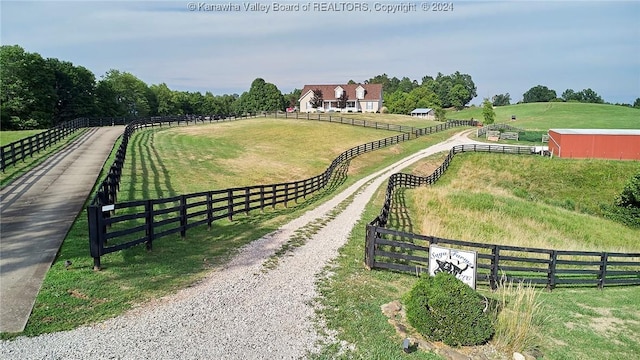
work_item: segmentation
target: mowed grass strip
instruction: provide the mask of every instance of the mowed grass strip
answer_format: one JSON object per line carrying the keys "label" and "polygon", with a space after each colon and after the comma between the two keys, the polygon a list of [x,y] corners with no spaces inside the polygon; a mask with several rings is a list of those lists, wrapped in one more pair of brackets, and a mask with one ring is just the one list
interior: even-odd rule
{"label": "mowed grass strip", "polygon": [[[600,129],[640,129],[640,109],[621,106],[601,104],[568,103],[556,102],[547,103],[531,103],[494,107],[496,115],[495,123],[504,123],[516,127],[533,130],[547,130],[551,128],[577,128]],[[463,120],[473,118],[483,121],[482,106],[469,108],[459,111],[447,111],[447,118]],[[516,121],[511,121],[511,115],[516,115]]]}
{"label": "mowed grass strip", "polygon": [[266,118],[246,121],[142,131],[134,134],[128,155],[122,180],[120,201],[165,197],[196,192],[257,185],[281,183],[309,178],[322,173],[339,154],[352,147],[401,133],[378,130],[369,128],[299,120]]}

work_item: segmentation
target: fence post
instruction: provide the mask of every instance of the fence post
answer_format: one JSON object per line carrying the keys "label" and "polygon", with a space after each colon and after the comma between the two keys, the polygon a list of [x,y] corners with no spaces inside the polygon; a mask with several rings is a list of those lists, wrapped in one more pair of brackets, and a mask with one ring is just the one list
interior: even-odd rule
{"label": "fence post", "polygon": [[248,188],[245,188],[245,211],[246,215],[249,215],[250,203],[250,188],[246,187]]}
{"label": "fence post", "polygon": [[145,214],[146,212],[145,220],[147,240],[146,245],[146,250],[151,251],[152,249],[152,245],[154,238],[154,218],[153,205],[152,200],[147,200],[145,203]]}
{"label": "fence post", "polygon": [[101,206],[97,205],[89,205],[87,209],[89,232],[89,240],[90,254],[94,260],[94,270],[99,271],[101,267],[100,259],[101,253],[102,244],[100,242],[100,228],[98,219],[100,215]]}
{"label": "fence post", "polygon": [[228,207],[227,209],[229,222],[233,220],[233,191],[234,190],[230,189],[228,191]]}
{"label": "fence post", "polygon": [[548,273],[548,281],[547,288],[550,292],[551,291],[555,288],[556,282],[556,274],[557,254],[557,250],[553,250],[551,254],[551,256]]}
{"label": "fence post", "polygon": [[376,229],[374,226],[367,224],[366,229],[365,255],[365,263],[366,267],[370,270],[374,268],[375,264],[375,251]]}
{"label": "fence post", "polygon": [[180,200],[180,225],[181,229],[180,233],[183,240],[186,236],[187,216],[187,202],[186,197],[185,195],[181,195]]}
{"label": "fence post", "polygon": [[490,286],[492,290],[497,290],[498,286],[498,270],[500,245],[494,245],[492,249],[491,268],[490,282]]}
{"label": "fence post", "polygon": [[207,205],[207,220],[208,230],[210,230],[212,226],[213,217],[213,213],[212,209],[213,209],[212,203],[213,201],[211,192],[208,192],[207,195],[207,201],[206,199]]}
{"label": "fence post", "polygon": [[603,252],[601,256],[600,273],[599,275],[598,288],[602,289],[605,285],[606,275],[606,271],[608,260],[608,254],[607,252]]}

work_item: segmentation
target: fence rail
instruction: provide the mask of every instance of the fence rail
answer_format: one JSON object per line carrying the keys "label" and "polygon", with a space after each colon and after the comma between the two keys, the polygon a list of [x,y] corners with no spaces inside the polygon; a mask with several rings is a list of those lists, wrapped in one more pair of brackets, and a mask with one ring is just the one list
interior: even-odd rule
{"label": "fence rail", "polygon": [[477,281],[496,289],[501,281],[527,282],[545,286],[549,291],[558,286],[596,286],[602,288],[608,285],[640,285],[640,253],[591,252],[555,250],[519,247],[446,239],[397,231],[369,224],[367,228],[365,262],[370,269],[377,268],[419,274],[428,271],[429,261],[429,246],[433,244],[448,245],[459,249],[477,251]]}
{"label": "fence rail", "polygon": [[[261,185],[212,191],[171,198],[115,203],[128,141],[133,132],[147,126],[153,126],[153,123],[139,121],[130,124],[127,128],[114,162],[99,189],[92,203],[88,208],[90,252],[94,260],[94,268],[100,269],[100,256],[144,243],[151,249],[154,239],[178,232],[185,237],[187,229],[206,224],[211,227],[211,222],[225,218],[230,218],[239,213],[249,214],[252,210],[261,209],[294,203],[325,188],[339,166],[359,155],[410,140],[416,136],[412,131],[363,144],[347,150],[337,156],[322,174],[303,180],[277,184]],[[424,135],[459,126],[465,126],[476,123],[469,121],[452,121],[425,129],[419,129]],[[354,122],[354,126],[369,126],[362,124]]]}
{"label": "fence rail", "polygon": [[48,130],[42,132],[19,140],[0,147],[0,170],[5,171],[7,167],[12,166],[31,157],[35,154],[50,147],[79,129],[87,126],[87,119],[77,119],[62,123]]}
{"label": "fence rail", "polygon": [[468,144],[464,145],[459,145],[452,147],[444,161],[431,175],[424,177],[403,173],[396,173],[391,175],[388,181],[385,198],[381,212],[370,224],[385,227],[387,223],[394,191],[399,187],[406,187],[411,188],[424,185],[432,185],[441,177],[448,168],[452,160],[456,154],[466,152],[485,152],[509,154],[535,154],[535,147],[521,146],[508,146],[484,144]]}
{"label": "fence rail", "polygon": [[640,253],[595,252],[554,250],[479,243],[440,238],[386,229],[394,192],[399,187],[412,188],[423,185],[433,184],[443,175],[456,154],[466,152],[481,152],[519,154],[535,154],[535,147],[517,146],[481,145],[472,144],[454,146],[440,166],[431,175],[423,177],[402,173],[393,174],[389,179],[383,206],[379,215],[367,225],[365,245],[365,263],[371,269],[378,268],[419,274],[427,271],[429,258],[429,244],[448,244],[467,250],[478,251],[477,280],[487,282],[492,289],[496,289],[502,279],[509,281],[523,281],[544,285],[550,290],[559,285],[596,285],[601,288],[607,285],[640,285]]}

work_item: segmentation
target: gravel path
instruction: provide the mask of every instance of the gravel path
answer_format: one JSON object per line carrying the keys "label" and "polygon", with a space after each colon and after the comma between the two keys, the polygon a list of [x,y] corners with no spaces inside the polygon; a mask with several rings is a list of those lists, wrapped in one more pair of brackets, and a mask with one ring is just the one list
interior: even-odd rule
{"label": "gravel path", "polygon": [[[392,174],[426,156],[449,149],[455,145],[472,142],[462,134],[472,131],[468,130],[437,145],[427,148],[359,181],[317,208],[288,223],[278,230],[244,247],[234,259],[199,283],[178,293],[142,306],[123,315],[101,323],[64,332],[0,342],[0,359],[85,359],[90,358],[135,359],[300,359],[314,351],[320,338],[314,329],[314,310],[312,302],[318,295],[315,287],[316,277],[331,259],[336,257],[375,191]],[[300,228],[320,218],[327,218],[330,211],[354,193],[353,201],[340,213],[289,256],[280,257],[278,267],[264,272],[263,263]]]}

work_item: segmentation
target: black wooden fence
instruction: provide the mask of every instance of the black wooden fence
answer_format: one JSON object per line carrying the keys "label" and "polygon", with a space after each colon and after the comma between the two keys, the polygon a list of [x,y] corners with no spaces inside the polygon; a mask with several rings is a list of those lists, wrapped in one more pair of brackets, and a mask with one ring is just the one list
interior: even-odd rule
{"label": "black wooden fence", "polygon": [[411,188],[423,185],[432,185],[441,177],[448,168],[454,156],[459,153],[466,152],[486,152],[499,153],[522,154],[534,154],[535,148],[526,146],[510,146],[475,144],[469,144],[467,145],[459,145],[452,147],[443,162],[431,175],[424,177],[416,176],[411,174],[401,173],[392,174],[389,179],[386,191],[385,200],[381,212],[371,224],[383,227],[387,226],[388,217],[391,207],[391,203],[395,189],[399,187],[406,187]]}
{"label": "black wooden fence", "polygon": [[[290,203],[294,203],[326,187],[335,171],[342,164],[359,155],[410,140],[416,136],[412,133],[405,133],[360,145],[345,151],[339,155],[323,173],[308,179],[284,183],[218,190],[178,196],[166,199],[146,200],[116,203],[116,197],[125,157],[128,140],[132,133],[138,129],[155,124],[151,121],[141,120],[130,124],[127,128],[115,160],[88,209],[90,252],[94,260],[94,268],[100,269],[100,256],[144,243],[150,248],[154,240],[160,237],[179,232],[184,237],[188,228],[206,224],[210,226],[213,221],[225,218],[230,218],[239,213],[248,213],[252,210],[262,209],[282,204],[286,206]],[[475,124],[475,122],[457,120],[437,125],[428,130],[421,129],[426,134],[444,130],[455,127]]]}
{"label": "black wooden fence", "polygon": [[227,116],[224,117],[214,116],[193,115],[171,116],[160,116],[136,119],[130,122],[124,130],[121,143],[115,154],[115,158],[104,179],[99,186],[97,192],[92,201],[92,205],[112,204],[116,202],[119,185],[126,154],[128,142],[133,133],[140,129],[158,126],[187,125],[191,123],[197,124],[199,122],[205,123],[222,122],[242,119],[246,119],[256,116],[251,114]]}
{"label": "black wooden fence", "polygon": [[5,171],[7,167],[12,166],[19,162],[31,157],[35,154],[51,146],[81,128],[87,127],[87,119],[77,119],[62,123],[50,129],[29,137],[24,138],[6,145],[0,147],[0,170]]}
{"label": "black wooden fence", "polygon": [[535,284],[543,284],[550,290],[559,285],[596,285],[601,288],[607,285],[640,285],[640,253],[594,252],[554,250],[479,243],[433,237],[386,229],[394,191],[400,187],[411,188],[436,182],[446,170],[456,154],[464,152],[481,152],[523,154],[535,154],[535,147],[486,145],[461,145],[453,147],[441,165],[431,175],[424,177],[401,173],[393,174],[389,179],[384,203],[380,214],[367,225],[365,248],[365,263],[371,269],[378,268],[418,274],[428,271],[429,251],[429,244],[448,244],[464,250],[478,251],[477,280],[487,282],[492,289],[496,289],[500,281],[523,281]]}
{"label": "black wooden fence", "polygon": [[492,289],[496,289],[501,281],[526,282],[546,286],[550,291],[558,285],[571,286],[597,286],[601,288],[607,285],[640,285],[640,253],[569,251],[519,247],[454,240],[421,235],[392,230],[369,224],[367,226],[365,263],[370,269],[377,268],[419,274],[428,271],[429,255],[429,244],[440,244],[464,250],[477,251],[477,282],[488,284]]}

